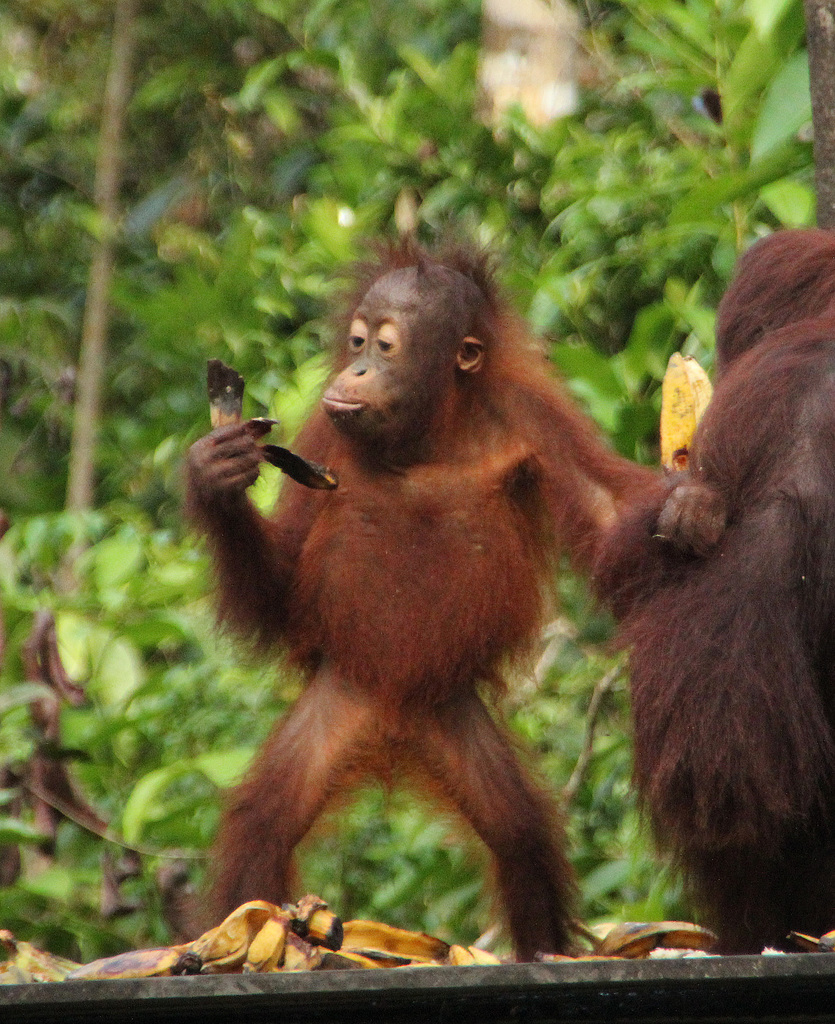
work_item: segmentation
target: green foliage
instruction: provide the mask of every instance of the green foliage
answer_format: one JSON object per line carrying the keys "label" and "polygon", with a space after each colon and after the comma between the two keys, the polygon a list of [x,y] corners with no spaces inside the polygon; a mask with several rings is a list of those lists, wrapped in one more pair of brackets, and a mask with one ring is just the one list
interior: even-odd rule
{"label": "green foliage", "polygon": [[[679,349],[711,365],[714,310],[738,252],[760,233],[813,221],[807,63],[800,0],[632,0],[588,8],[586,85],[576,114],[541,130],[514,109],[495,132],[474,117],[479,5],[475,0],[359,3],[354,0],[183,0],[143,10],[128,129],[128,160],[105,409],[98,451],[98,507],[86,517],[63,513],[73,379],[91,243],[99,227],[91,202],[98,116],[109,45],[109,6],[70,0],[13,0],[0,17],[0,500],[13,525],[0,544],[0,591],[7,643],[0,679],[0,763],[13,769],[0,788],[0,877],[19,847],[25,870],[0,889],[0,924],[54,951],[84,958],[169,939],[158,882],[160,868],[184,858],[199,885],[219,806],[218,789],[236,778],[299,683],[247,660],[212,627],[207,559],[182,524],[180,476],[183,451],[208,426],[203,371],[207,356],[231,361],[247,379],[247,412],[280,417],[284,438],[292,438],[321,384],[332,310],[347,265],[375,238],[410,224],[426,240],[452,228],[498,250],[505,289],[550,347],[568,386],[625,455],[655,462],[660,380],[670,354]],[[360,793],[303,851],[304,881],[343,914],[370,916],[468,942],[491,921],[481,875],[452,825],[404,794]],[[588,920],[680,917],[688,913],[677,888],[655,859],[630,791],[627,683],[621,673],[601,703],[588,764],[570,807],[569,827]],[[514,693],[513,726],[538,753],[549,787],[564,787],[584,748],[589,700],[599,680],[618,667],[603,646],[611,628],[592,608],[582,582],[565,578],[560,625],[539,687],[523,682]],[[37,609],[54,612],[63,664],[85,687],[88,702],[61,711],[60,757],[84,797],[109,824],[105,839],[69,820],[59,824],[53,851],[18,779],[43,741],[31,718],[44,687],[26,678],[22,650]],[[102,851],[118,859],[120,842],[142,849],[140,873],[121,884],[122,916],[101,915]],[[704,89],[719,92],[725,117],[716,125],[692,104]],[[279,479],[266,473],[255,494],[262,508],[273,502]],[[81,547],[71,587],[65,578],[64,557]]]}

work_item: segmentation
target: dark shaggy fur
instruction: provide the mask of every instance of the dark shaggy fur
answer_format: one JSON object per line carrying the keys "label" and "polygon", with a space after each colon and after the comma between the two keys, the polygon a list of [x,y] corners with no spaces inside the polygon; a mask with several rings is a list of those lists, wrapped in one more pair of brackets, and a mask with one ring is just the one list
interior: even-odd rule
{"label": "dark shaggy fur", "polygon": [[[790,929],[818,934],[835,927],[835,722],[835,357],[835,249],[835,235],[818,230],[781,232],[755,245],[744,257],[718,311],[718,384],[692,446],[689,474],[658,483],[655,495],[639,502],[612,532],[598,555],[596,585],[622,621],[621,640],[630,648],[635,745],[635,780],[661,842],[673,851],[705,919],[718,929],[724,952],[756,952],[768,944],[783,945]],[[724,507],[728,523],[718,546],[703,558],[687,555],[654,536],[660,509],[682,488],[697,486]]]}

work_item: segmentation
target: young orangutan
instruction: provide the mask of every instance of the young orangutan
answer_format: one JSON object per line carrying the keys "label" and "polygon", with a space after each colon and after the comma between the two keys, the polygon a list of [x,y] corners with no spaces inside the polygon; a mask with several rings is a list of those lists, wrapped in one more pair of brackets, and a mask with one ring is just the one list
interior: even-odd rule
{"label": "young orangutan", "polygon": [[460,249],[433,256],[410,243],[391,250],[362,276],[337,348],[333,378],[297,442],[298,453],[331,467],[340,481],[336,491],[314,491],[287,481],[273,516],[261,517],[245,494],[260,472],[259,448],[244,426],[221,427],[194,444],[188,458],[188,507],[192,519],[208,538],[218,573],[221,620],[268,650],[282,648],[308,678],[304,694],[270,736],[244,782],[233,792],[215,849],[217,910],[224,913],[247,899],[287,900],[292,895],[292,852],[331,799],[368,777],[405,777],[463,815],[490,850],[517,957],[530,960],[537,951],[565,951],[572,946],[575,882],[564,851],[563,827],[555,804],[523,768],[512,741],[489,704],[502,692],[504,670],[530,651],[546,618],[555,559],[566,549],[581,568],[590,566],[599,536],[625,498],[653,480],[652,474],[613,454],[554,382],[541,350],[501,299],[484,257]]}

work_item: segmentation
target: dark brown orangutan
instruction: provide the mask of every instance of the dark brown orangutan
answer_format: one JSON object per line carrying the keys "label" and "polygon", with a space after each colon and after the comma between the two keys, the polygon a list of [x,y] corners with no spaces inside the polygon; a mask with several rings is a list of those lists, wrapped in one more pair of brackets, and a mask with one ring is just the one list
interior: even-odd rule
{"label": "dark brown orangutan", "polygon": [[655,496],[639,502],[611,532],[599,554],[595,583],[622,622],[622,640],[630,649],[636,782],[660,840],[673,851],[700,911],[719,932],[722,952],[757,952],[767,944],[784,945],[790,929],[818,935],[835,927],[835,344],[835,235],[821,230],[778,232],[748,250],[718,311],[716,388],[691,447],[689,471],[658,484]]}
{"label": "dark brown orangutan", "polygon": [[517,957],[570,948],[576,884],[564,852],[561,818],[547,795],[522,768],[513,743],[479,695],[499,696],[506,667],[529,653],[546,616],[555,556],[566,548],[580,567],[591,564],[597,538],[625,496],[652,476],[613,454],[552,381],[542,352],[500,299],[484,259],[458,250],[436,258],[405,244],[364,275],[339,344],[333,380],[296,443],[298,452],[334,470],[340,483],[335,491],[312,491],[287,481],[273,516],[262,518],[244,493],[259,474],[257,445],[243,426],[221,427],[194,444],[188,458],[190,516],[208,537],[220,581],[220,618],[266,650],[283,649],[308,678],[304,693],[270,736],[244,782],[233,792],[216,841],[216,909],[222,913],[253,897],[284,901],[293,894],[292,852],[331,799],[368,778],[406,777],[465,818],[490,850]]}

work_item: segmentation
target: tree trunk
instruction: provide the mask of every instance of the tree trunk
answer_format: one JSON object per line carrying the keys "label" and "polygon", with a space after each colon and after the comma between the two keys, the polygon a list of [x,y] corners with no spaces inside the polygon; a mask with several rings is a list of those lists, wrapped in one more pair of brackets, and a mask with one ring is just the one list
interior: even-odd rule
{"label": "tree trunk", "polygon": [[835,228],[835,0],[804,0],[808,49],[809,53],[814,136],[815,181],[817,196],[817,222],[820,227]]}
{"label": "tree trunk", "polygon": [[129,93],[134,37],[134,25],[138,0],[116,0],[109,72],[106,83],[95,178],[94,201],[101,224],[101,235],[95,244],[89,273],[87,294],[83,319],[66,504],[70,510],[91,508],[94,498],[95,449],[99,423],[109,320],[109,296],[114,266],[116,235],[119,216],[119,194],[122,176],[122,138]]}

